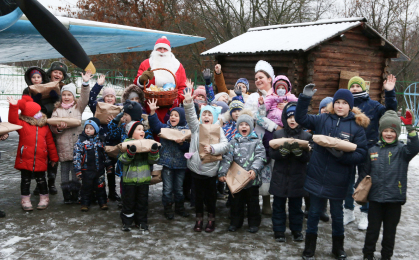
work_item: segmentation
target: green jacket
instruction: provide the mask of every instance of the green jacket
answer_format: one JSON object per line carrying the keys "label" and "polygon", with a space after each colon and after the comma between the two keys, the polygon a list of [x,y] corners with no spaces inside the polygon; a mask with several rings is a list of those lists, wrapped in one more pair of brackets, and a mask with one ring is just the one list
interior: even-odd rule
{"label": "green jacket", "polygon": [[[123,183],[126,185],[138,185],[149,184],[151,179],[151,169],[150,165],[152,165],[158,161],[159,157],[159,153],[154,154],[150,153],[136,153],[133,157],[129,157],[127,152],[120,154],[119,159],[123,166]],[[135,140],[127,138],[124,142]]]}

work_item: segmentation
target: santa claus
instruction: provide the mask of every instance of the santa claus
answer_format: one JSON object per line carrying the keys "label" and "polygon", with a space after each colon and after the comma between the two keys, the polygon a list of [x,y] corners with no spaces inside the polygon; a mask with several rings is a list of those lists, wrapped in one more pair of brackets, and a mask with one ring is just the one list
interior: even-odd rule
{"label": "santa claus", "polygon": [[[185,88],[187,79],[183,65],[177,60],[171,50],[170,41],[164,36],[157,40],[153,51],[150,56],[150,58],[143,61],[140,66],[136,77],[133,83],[142,88],[147,88],[152,84],[162,88],[167,83],[176,83],[171,73],[163,70],[150,71],[159,68],[164,68],[170,71],[175,75],[178,88],[178,96],[176,100],[174,100],[172,108],[178,106],[184,100],[183,91]],[[160,121],[164,123],[164,118],[166,114],[171,108],[169,107],[160,107],[156,112]],[[146,112],[149,113],[148,105],[146,105]]]}

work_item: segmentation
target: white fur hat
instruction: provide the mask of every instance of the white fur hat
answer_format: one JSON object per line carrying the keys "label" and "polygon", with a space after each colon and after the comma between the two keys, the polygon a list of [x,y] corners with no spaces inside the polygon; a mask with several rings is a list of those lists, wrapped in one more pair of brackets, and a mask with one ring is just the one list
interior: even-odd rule
{"label": "white fur hat", "polygon": [[258,61],[255,67],[255,73],[256,73],[261,70],[267,73],[271,76],[272,80],[275,78],[274,71],[274,70],[270,63],[267,62],[263,60],[259,60],[261,61]]}
{"label": "white fur hat", "polygon": [[218,100],[221,96],[226,95],[228,101],[229,97],[229,94],[225,92],[221,92],[217,94],[214,96],[214,98],[213,102],[219,101]]}

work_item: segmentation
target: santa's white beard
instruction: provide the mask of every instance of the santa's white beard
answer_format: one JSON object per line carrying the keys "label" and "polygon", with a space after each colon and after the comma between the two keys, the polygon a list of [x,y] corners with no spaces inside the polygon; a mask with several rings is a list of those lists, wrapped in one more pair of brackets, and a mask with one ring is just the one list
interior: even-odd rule
{"label": "santa's white beard", "polygon": [[[161,53],[157,51],[153,51],[150,56],[150,66],[152,70],[158,68],[164,68],[169,70],[175,75],[179,67],[180,63],[174,56],[172,52]],[[164,70],[157,70],[153,72],[155,77],[155,85],[161,87],[167,83],[176,83],[171,73]]]}

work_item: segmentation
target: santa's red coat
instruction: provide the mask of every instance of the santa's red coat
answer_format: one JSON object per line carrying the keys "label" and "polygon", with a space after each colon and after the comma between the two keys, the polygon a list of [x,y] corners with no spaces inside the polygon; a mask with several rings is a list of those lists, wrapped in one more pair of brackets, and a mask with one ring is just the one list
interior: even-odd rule
{"label": "santa's red coat", "polygon": [[[173,106],[171,107],[160,107],[160,108],[156,110],[156,115],[157,113],[159,120],[163,123],[167,123],[163,120],[166,114],[170,109],[174,107],[178,107],[184,99],[183,92],[183,91],[186,87],[186,82],[187,78],[186,75],[185,70],[182,64],[180,63],[179,67],[175,74],[176,80],[178,87],[178,95],[177,99],[173,102]],[[149,59],[145,59],[140,65],[137,75],[134,80],[134,84],[140,86],[140,83],[138,81],[139,77],[143,74],[143,72],[148,70],[149,67],[150,69],[150,64]],[[149,83],[145,88],[149,87],[150,84],[155,84],[155,80],[153,77],[153,79],[149,81]],[[147,99],[146,102],[146,111],[149,115],[150,111],[149,108],[147,104]],[[141,85],[143,84],[142,82]]]}

